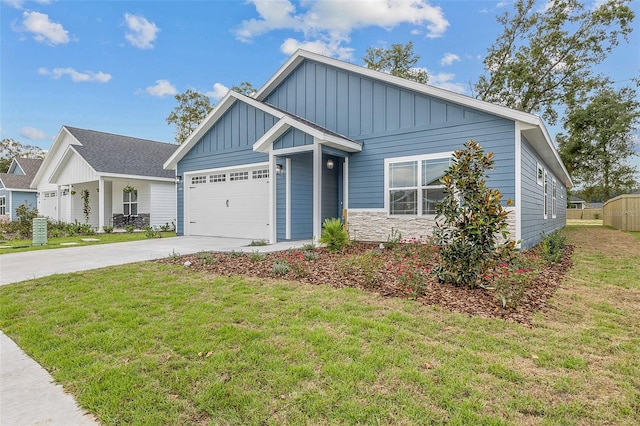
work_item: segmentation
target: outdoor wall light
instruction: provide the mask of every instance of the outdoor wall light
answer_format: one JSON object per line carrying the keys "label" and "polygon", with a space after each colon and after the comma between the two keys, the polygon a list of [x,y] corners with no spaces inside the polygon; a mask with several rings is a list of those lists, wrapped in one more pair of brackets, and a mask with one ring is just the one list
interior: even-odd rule
{"label": "outdoor wall light", "polygon": [[276,174],[280,175],[281,173],[282,175],[283,167],[281,164],[276,164]]}
{"label": "outdoor wall light", "polygon": [[332,170],[334,166],[334,163],[333,159],[328,159],[326,165],[327,169]]}
{"label": "outdoor wall light", "polygon": [[177,175],[175,178],[175,183],[178,184],[181,182],[182,178],[180,175]]}

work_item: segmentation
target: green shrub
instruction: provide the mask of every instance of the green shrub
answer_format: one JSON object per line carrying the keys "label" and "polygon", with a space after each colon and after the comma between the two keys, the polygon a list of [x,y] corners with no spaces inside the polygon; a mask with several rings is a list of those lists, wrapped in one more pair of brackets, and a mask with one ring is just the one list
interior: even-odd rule
{"label": "green shrub", "polygon": [[144,229],[146,238],[161,238],[161,233],[153,228],[152,226],[145,226]]}
{"label": "green shrub", "polygon": [[395,249],[402,240],[402,236],[401,233],[394,228],[392,228],[390,233],[387,238],[387,242],[383,243],[384,248],[392,250]]}
{"label": "green shrub", "polygon": [[262,239],[260,240],[252,240],[249,246],[264,246],[268,245],[268,242],[266,240]]}
{"label": "green shrub", "polygon": [[135,229],[136,228],[132,225],[125,225],[124,228],[127,233],[133,233]]}
{"label": "green shrub", "polygon": [[14,232],[19,232],[23,238],[28,238],[32,234],[33,220],[35,218],[38,216],[38,212],[36,208],[31,208],[26,204],[20,204],[16,209],[16,215],[17,219]]}
{"label": "green shrub", "polygon": [[286,260],[282,259],[275,261],[272,267],[272,272],[277,275],[286,275],[290,270],[290,265]]}
{"label": "green shrub", "polygon": [[197,253],[197,259],[201,261],[202,264],[206,264],[207,265],[216,263],[216,259],[214,258],[210,252],[205,251],[201,251]]}
{"label": "green shrub", "polygon": [[234,258],[241,257],[245,255],[245,253],[241,251],[232,250],[232,251],[228,253],[228,255],[230,258]]}
{"label": "green shrub", "polygon": [[349,238],[348,234],[344,229],[341,220],[337,218],[329,218],[324,221],[320,239],[321,243],[325,244],[330,252],[341,252],[349,242]]}
{"label": "green shrub", "polygon": [[304,252],[311,252],[315,250],[316,248],[316,246],[312,243],[306,243],[308,244],[304,244],[301,249]]}
{"label": "green shrub", "polygon": [[540,246],[543,258],[550,263],[560,263],[562,260],[566,243],[566,236],[562,232],[558,231],[548,235],[542,234],[542,239]]}
{"label": "green shrub", "polygon": [[303,250],[303,252],[304,260],[309,261],[314,261],[318,259],[318,257],[316,253],[312,251],[307,251]]}
{"label": "green shrub", "polygon": [[175,231],[175,223],[173,222],[172,221],[171,226],[167,221],[164,225],[160,225],[160,230],[163,232]]}
{"label": "green shrub", "polygon": [[379,252],[372,251],[368,251],[363,254],[349,257],[345,257],[339,260],[337,264],[338,270],[345,276],[358,276],[362,277],[366,286],[373,286],[378,280],[380,268],[383,266],[383,261],[380,257]]}
{"label": "green shrub", "polygon": [[107,234],[111,234],[113,231],[113,226],[103,226],[103,232]]}
{"label": "green shrub", "polygon": [[262,261],[266,259],[266,255],[257,250],[254,250],[249,256],[250,260],[254,262],[257,262]]}
{"label": "green shrub", "polygon": [[445,187],[445,197],[437,206],[437,222],[434,234],[436,243],[439,247],[441,263],[434,270],[440,281],[474,287],[483,285],[484,276],[502,259],[509,257],[515,248],[515,243],[509,239],[507,216],[509,212],[504,209],[501,203],[502,195],[498,189],[491,189],[486,186],[487,170],[493,169],[493,153],[485,154],[481,146],[473,140],[468,140],[463,149],[454,151],[453,163],[441,180]]}
{"label": "green shrub", "polygon": [[493,271],[487,272],[486,281],[495,292],[496,297],[501,303],[504,308],[509,308],[514,309],[518,307],[523,296],[528,286],[535,280],[539,273],[539,266],[535,261],[528,258],[523,255],[518,254],[506,263],[502,263],[496,266]]}

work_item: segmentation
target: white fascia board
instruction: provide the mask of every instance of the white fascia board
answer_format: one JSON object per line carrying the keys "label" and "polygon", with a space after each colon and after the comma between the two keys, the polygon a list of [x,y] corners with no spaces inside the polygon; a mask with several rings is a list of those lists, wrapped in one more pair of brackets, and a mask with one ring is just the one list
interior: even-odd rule
{"label": "white fascia board", "polygon": [[569,189],[573,184],[568,172],[552,142],[550,135],[541,120],[537,126],[528,126],[520,123],[520,127],[521,131],[547,165],[563,183]]}
{"label": "white fascia board", "polygon": [[276,140],[290,129],[291,125],[290,120],[288,120],[289,117],[282,118],[272,127],[259,139],[253,144],[253,151],[258,152],[266,153],[271,150],[271,146],[275,140]]}
{"label": "white fascia board", "polygon": [[217,122],[233,105],[237,101],[241,101],[263,111],[280,119],[285,115],[283,113],[250,97],[243,95],[232,90],[229,91],[200,124],[179,147],[163,165],[163,168],[169,170],[176,170],[178,161],[183,158],[208,130],[212,128]]}
{"label": "white fascia board", "polygon": [[348,152],[358,152],[362,151],[362,146],[355,142],[333,135],[325,133],[305,123],[301,122],[290,116],[285,115],[266,133],[253,145],[253,150],[257,152],[269,152],[271,144],[292,127],[293,127],[313,137],[314,141],[319,140],[321,144],[325,145]]}
{"label": "white fascia board", "polygon": [[83,156],[78,153],[73,147],[73,145],[69,145],[58,163],[49,177],[47,183],[52,183],[57,184],[56,180],[57,180],[60,174],[69,161],[74,155],[81,159],[96,175],[99,175],[91,165],[85,160]]}
{"label": "white fascia board", "polygon": [[65,135],[68,135],[75,140],[78,145],[81,145],[73,135],[67,130],[63,125],[55,138],[53,143],[47,153],[39,169],[36,173],[30,185],[31,188],[37,188],[44,176],[45,172],[52,161],[60,145],[64,139]]}
{"label": "white fascia board", "polygon": [[123,174],[107,173],[98,173],[98,178],[122,179],[127,180],[137,180],[150,181],[167,182],[171,182],[175,183],[175,178],[157,177],[152,176],[132,175]]}

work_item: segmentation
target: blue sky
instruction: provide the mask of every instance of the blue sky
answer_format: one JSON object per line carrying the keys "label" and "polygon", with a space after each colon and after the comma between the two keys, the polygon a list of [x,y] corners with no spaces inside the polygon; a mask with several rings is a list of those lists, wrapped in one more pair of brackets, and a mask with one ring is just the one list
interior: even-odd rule
{"label": "blue sky", "polygon": [[[168,142],[173,142],[174,128],[166,124],[166,118],[176,104],[173,95],[192,89],[207,93],[215,104],[229,87],[248,80],[258,89],[299,46],[361,65],[367,47],[387,47],[394,43],[413,41],[415,51],[421,58],[418,66],[428,69],[431,84],[469,95],[471,84],[483,73],[482,60],[488,48],[502,31],[494,18],[513,6],[510,1],[418,0],[297,1],[289,0],[206,1],[112,1],[0,0],[0,136],[48,149],[61,126],[66,125]],[[597,70],[626,85],[640,71],[640,31],[634,31],[630,44],[622,44]],[[640,21],[640,0],[633,0],[632,7]],[[585,0],[590,6],[600,0]],[[552,135],[561,129],[549,128]]]}

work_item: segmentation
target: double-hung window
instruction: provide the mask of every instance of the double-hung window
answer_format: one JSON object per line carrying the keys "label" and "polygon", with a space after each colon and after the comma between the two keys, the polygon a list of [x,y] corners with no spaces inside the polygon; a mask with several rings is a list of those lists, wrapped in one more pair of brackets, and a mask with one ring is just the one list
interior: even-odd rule
{"label": "double-hung window", "polygon": [[6,196],[1,196],[0,199],[0,215],[6,215]]}
{"label": "double-hung window", "polygon": [[137,190],[132,190],[134,191],[128,192],[123,191],[123,211],[124,215],[134,215],[134,216],[138,214],[138,209]]}
{"label": "double-hung window", "polygon": [[451,154],[443,154],[397,159],[386,159],[386,165],[388,192],[388,212],[392,215],[435,215],[438,203],[446,196],[444,186],[440,181],[450,166]]}

